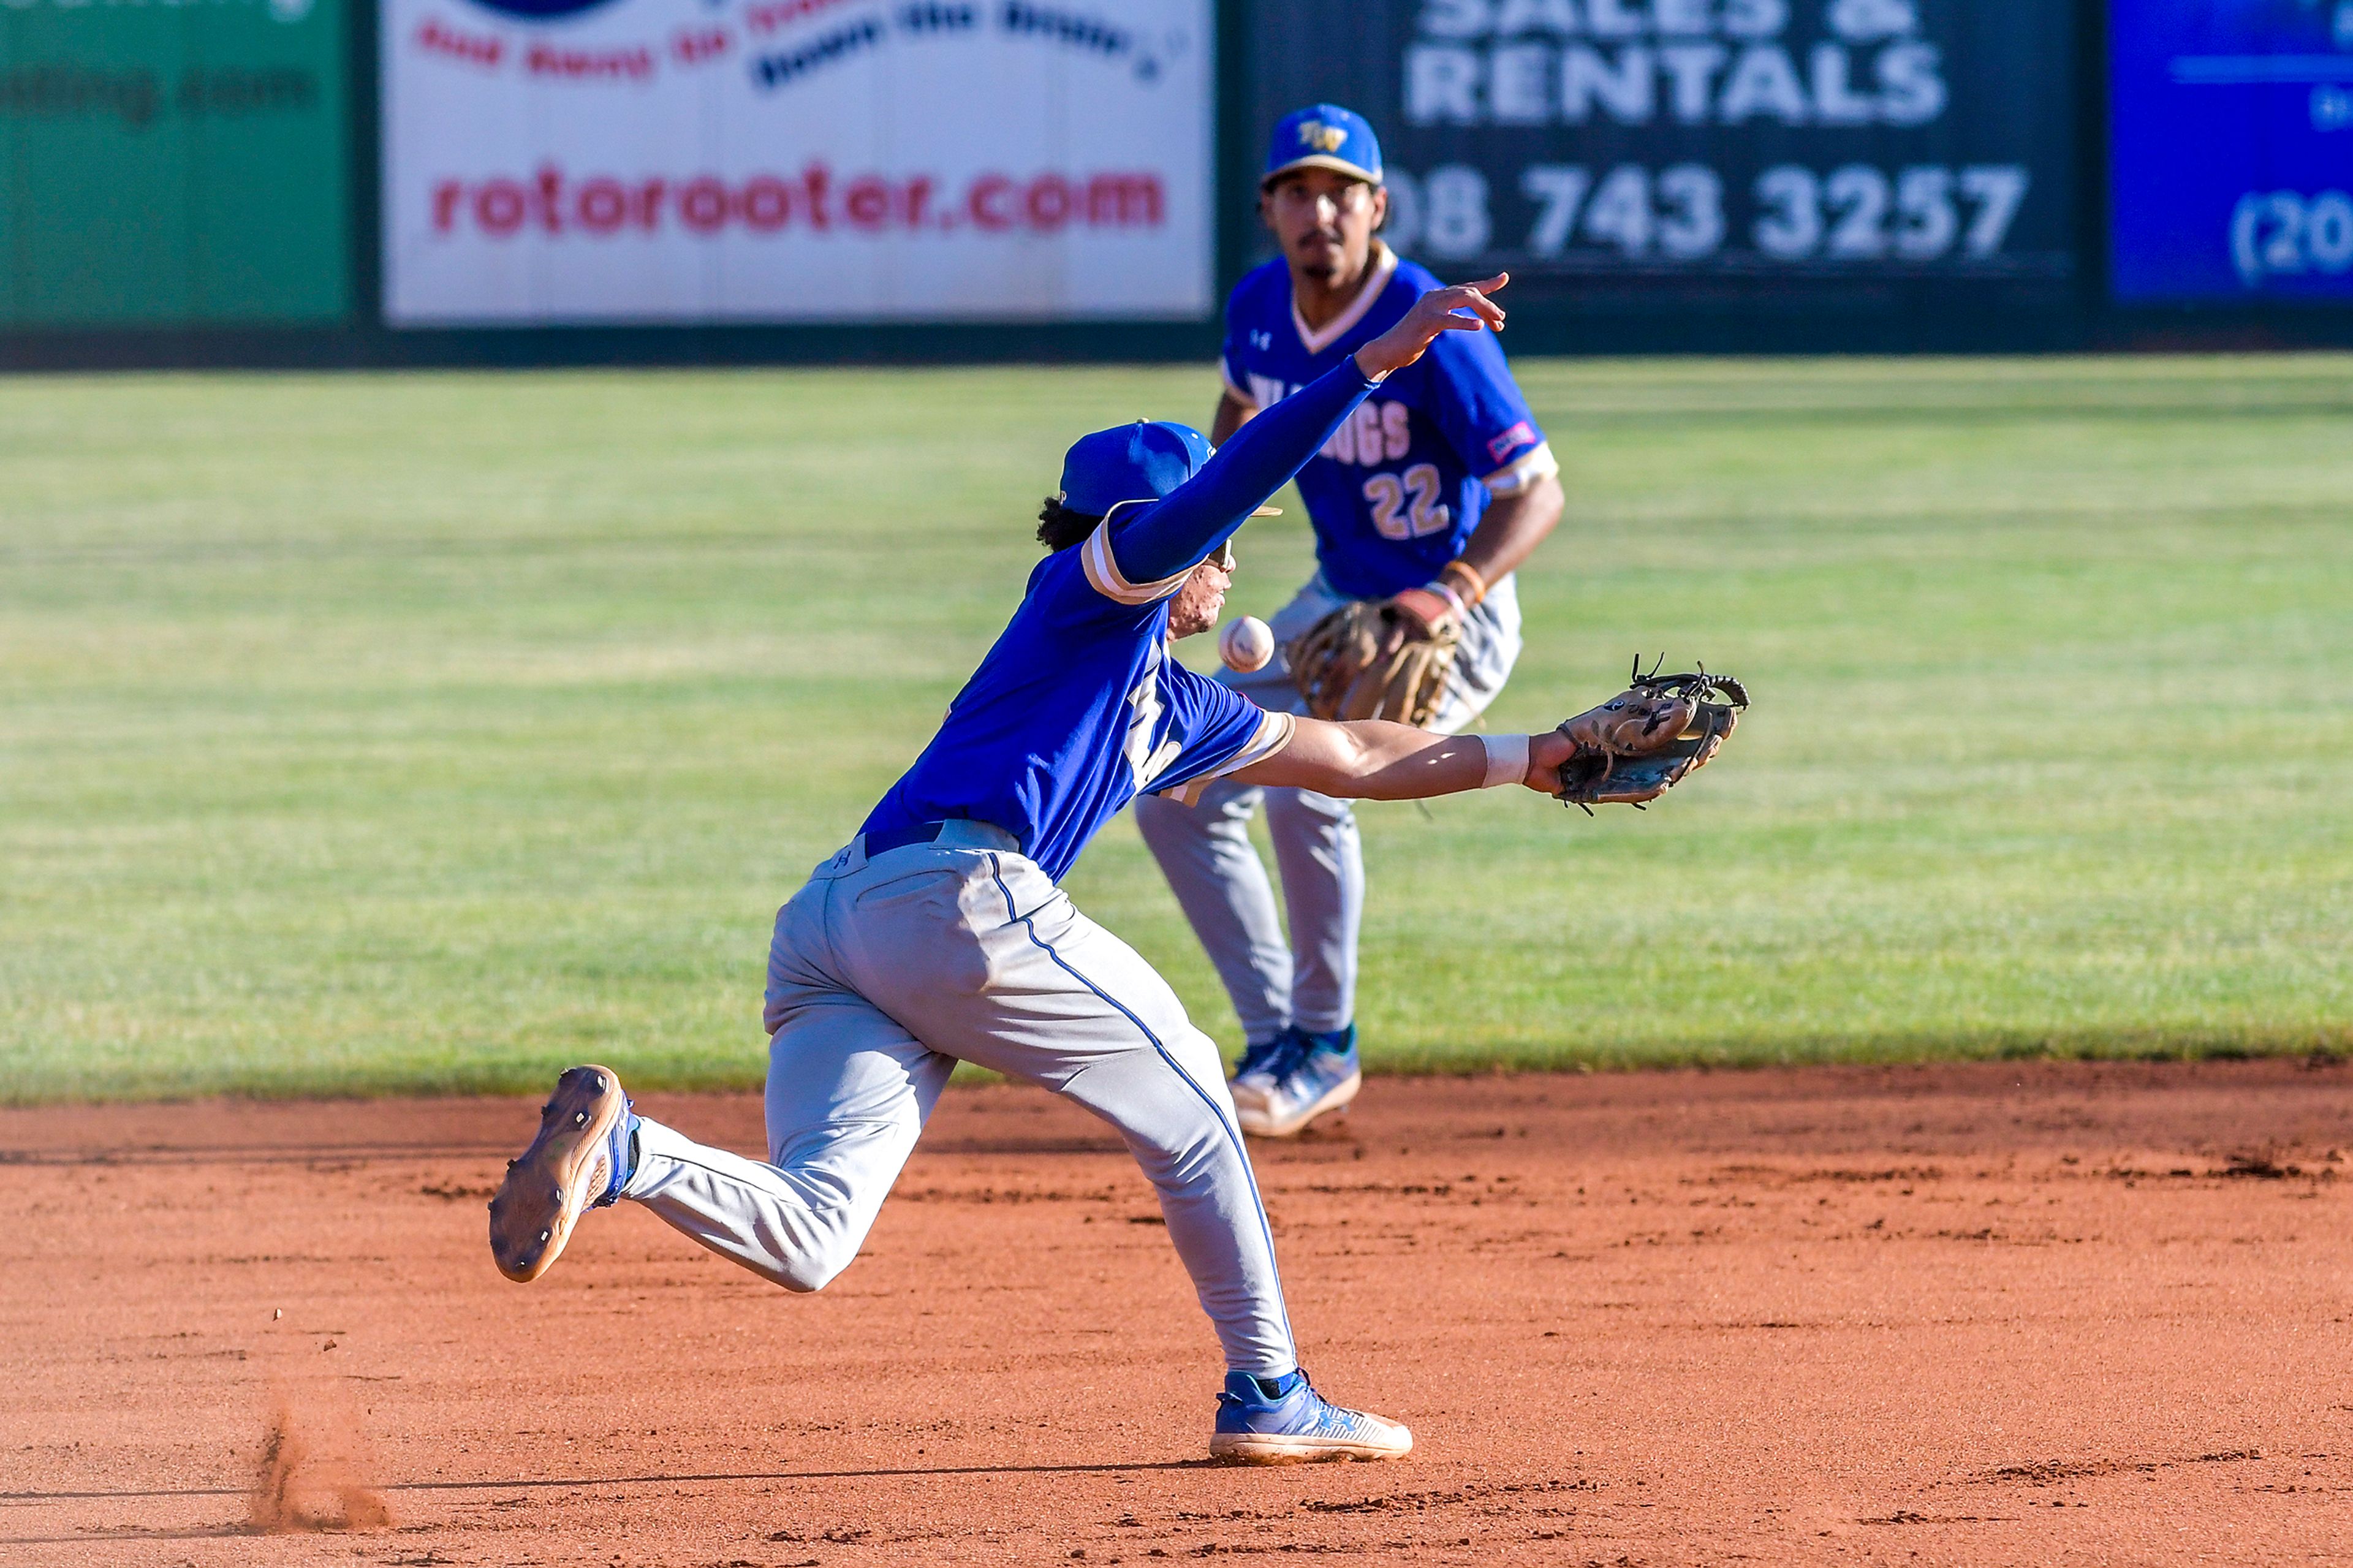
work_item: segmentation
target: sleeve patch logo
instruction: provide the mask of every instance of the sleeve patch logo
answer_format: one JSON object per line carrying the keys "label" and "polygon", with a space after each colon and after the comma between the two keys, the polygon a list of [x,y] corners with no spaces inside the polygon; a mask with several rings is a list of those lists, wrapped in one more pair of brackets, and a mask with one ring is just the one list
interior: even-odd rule
{"label": "sleeve patch logo", "polygon": [[1488,449],[1491,460],[1501,462],[1517,447],[1533,443],[1535,439],[1532,426],[1524,420],[1489,441]]}

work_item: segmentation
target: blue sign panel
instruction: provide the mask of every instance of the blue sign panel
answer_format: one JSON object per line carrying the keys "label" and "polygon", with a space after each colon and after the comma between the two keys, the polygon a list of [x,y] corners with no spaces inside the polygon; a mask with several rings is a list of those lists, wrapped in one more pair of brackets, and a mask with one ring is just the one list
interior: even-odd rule
{"label": "blue sign panel", "polygon": [[2122,301],[2353,302],[2353,0],[2112,0],[2114,289]]}

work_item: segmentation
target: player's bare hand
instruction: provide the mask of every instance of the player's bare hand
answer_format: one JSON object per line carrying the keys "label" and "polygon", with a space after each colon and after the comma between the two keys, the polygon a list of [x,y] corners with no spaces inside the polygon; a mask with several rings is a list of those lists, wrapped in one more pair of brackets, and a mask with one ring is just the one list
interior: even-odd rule
{"label": "player's bare hand", "polygon": [[1504,331],[1506,313],[1489,297],[1509,284],[1508,272],[1478,282],[1440,289],[1424,293],[1397,324],[1360,349],[1356,356],[1360,368],[1370,377],[1384,376],[1416,362],[1441,331]]}
{"label": "player's bare hand", "polygon": [[1560,789],[1559,768],[1575,756],[1577,746],[1567,734],[1556,729],[1530,736],[1530,765],[1522,781],[1525,786],[1548,795],[1556,795]]}

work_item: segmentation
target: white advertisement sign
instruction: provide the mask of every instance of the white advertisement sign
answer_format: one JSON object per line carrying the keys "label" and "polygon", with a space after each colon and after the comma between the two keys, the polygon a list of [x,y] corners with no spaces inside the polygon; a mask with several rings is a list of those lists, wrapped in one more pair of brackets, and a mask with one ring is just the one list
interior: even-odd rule
{"label": "white advertisement sign", "polygon": [[1213,33],[1208,0],[383,0],[385,313],[394,326],[851,320],[1198,319],[1211,311]]}

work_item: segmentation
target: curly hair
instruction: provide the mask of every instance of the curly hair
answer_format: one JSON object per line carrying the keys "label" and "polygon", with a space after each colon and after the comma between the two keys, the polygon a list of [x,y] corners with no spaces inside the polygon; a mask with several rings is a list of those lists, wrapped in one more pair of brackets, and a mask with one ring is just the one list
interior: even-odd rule
{"label": "curly hair", "polygon": [[1050,552],[1058,552],[1083,542],[1102,521],[1102,517],[1078,512],[1069,508],[1058,498],[1047,498],[1041,506],[1036,537]]}

